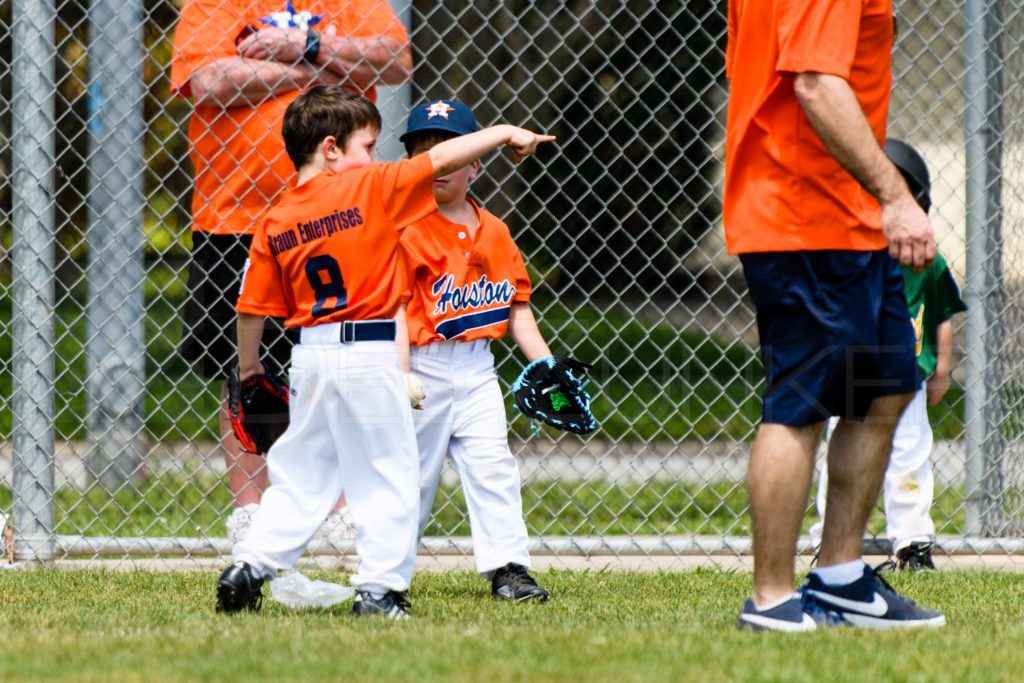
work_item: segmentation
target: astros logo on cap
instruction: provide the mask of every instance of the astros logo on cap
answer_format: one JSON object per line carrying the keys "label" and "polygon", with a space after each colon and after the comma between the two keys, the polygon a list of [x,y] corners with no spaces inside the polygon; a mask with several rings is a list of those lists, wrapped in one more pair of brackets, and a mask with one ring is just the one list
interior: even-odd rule
{"label": "astros logo on cap", "polygon": [[441,100],[428,106],[426,109],[428,113],[428,120],[436,116],[441,116],[446,119],[448,119],[448,112],[454,111],[454,107],[449,106],[448,104]]}

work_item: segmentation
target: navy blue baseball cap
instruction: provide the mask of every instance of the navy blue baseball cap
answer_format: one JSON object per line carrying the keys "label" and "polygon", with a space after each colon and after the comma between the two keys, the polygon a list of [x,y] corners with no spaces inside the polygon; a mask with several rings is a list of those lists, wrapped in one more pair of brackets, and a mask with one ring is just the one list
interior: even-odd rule
{"label": "navy blue baseball cap", "polygon": [[478,127],[474,116],[469,107],[456,101],[448,100],[438,100],[413,107],[408,119],[406,132],[398,138],[400,142],[404,142],[413,133],[425,130],[434,130],[450,132],[460,136],[477,131]]}

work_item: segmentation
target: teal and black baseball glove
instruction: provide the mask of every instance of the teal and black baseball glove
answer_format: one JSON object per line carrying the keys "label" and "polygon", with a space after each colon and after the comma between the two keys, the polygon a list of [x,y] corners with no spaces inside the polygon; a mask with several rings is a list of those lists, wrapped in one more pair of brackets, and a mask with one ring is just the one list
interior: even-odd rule
{"label": "teal and black baseball glove", "polygon": [[525,415],[559,429],[585,435],[596,429],[596,423],[590,408],[590,396],[583,388],[588,383],[587,372],[592,366],[574,359],[552,356],[530,363],[520,374],[511,387],[517,408]]}

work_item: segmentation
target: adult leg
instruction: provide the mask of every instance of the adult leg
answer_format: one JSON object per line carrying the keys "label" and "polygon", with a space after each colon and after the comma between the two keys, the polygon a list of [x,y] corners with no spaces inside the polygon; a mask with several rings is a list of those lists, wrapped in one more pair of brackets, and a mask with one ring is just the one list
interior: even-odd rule
{"label": "adult leg", "polygon": [[223,382],[221,394],[221,408],[218,415],[222,449],[227,470],[228,482],[236,507],[259,503],[267,483],[267,475],[266,460],[264,456],[246,451],[233,433],[227,399],[228,391],[227,382]]}
{"label": "adult leg", "polygon": [[[816,554],[820,547],[823,525],[823,520],[825,516],[828,481],[828,473],[827,461],[823,461],[816,467],[817,477],[817,487],[815,495],[815,504],[819,519],[810,526],[809,533],[812,548]],[[830,442],[832,434],[838,422],[838,418],[834,416],[828,420],[826,431],[826,445]]]}
{"label": "adult leg", "polygon": [[861,558],[862,539],[870,513],[877,499],[888,462],[895,428],[900,416],[914,394],[906,393],[878,397],[873,400],[864,422],[841,420],[831,438],[828,455],[828,474],[829,482],[821,548],[819,553],[818,566],[825,567],[847,563]]}
{"label": "adult leg", "polygon": [[815,450],[823,427],[822,423],[796,427],[777,423],[765,423],[760,426],[750,457],[748,472],[748,483],[754,538],[754,580],[753,601],[756,606],[766,605],[794,592],[794,553],[807,502],[813,469]]}

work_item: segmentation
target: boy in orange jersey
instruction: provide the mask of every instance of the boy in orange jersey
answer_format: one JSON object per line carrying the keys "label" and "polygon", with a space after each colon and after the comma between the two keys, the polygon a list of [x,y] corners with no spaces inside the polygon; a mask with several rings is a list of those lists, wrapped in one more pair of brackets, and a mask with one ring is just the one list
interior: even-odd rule
{"label": "boy in orange jersey", "polygon": [[[428,398],[414,416],[420,459],[420,509],[419,532],[421,538],[429,520],[446,452],[450,452],[461,479],[469,514],[477,571],[492,582],[492,596],[513,601],[546,600],[549,595],[529,574],[528,537],[523,515],[518,466],[508,447],[505,408],[488,343],[509,333],[529,362],[552,355],[538,329],[529,304],[531,284],[520,253],[504,223],[467,198],[468,183],[481,171],[479,158],[466,167],[434,179],[433,192],[439,208],[404,231],[400,239],[409,264],[411,294],[406,310],[410,345],[410,368],[422,381]],[[403,140],[410,158],[475,133],[478,127],[470,108],[455,101],[441,100],[413,108]]]}
{"label": "boy in orange jersey", "polygon": [[394,620],[408,617],[405,595],[415,566],[418,456],[401,356],[408,343],[402,316],[395,320],[406,284],[398,243],[399,231],[437,209],[431,190],[432,178],[446,176],[499,146],[509,145],[517,159],[533,153],[540,142],[554,139],[509,125],[494,126],[396,164],[374,163],[374,146],[382,123],[374,104],[337,86],[316,86],[296,99],[286,110],[282,131],[287,152],[299,173],[296,188],[286,190],[258,227],[237,305],[240,378],[260,373],[259,344],[265,316],[283,317],[289,327],[300,327],[300,343],[292,350],[290,426],[267,454],[270,483],[247,535],[234,547],[233,562],[218,579],[217,608],[227,612],[260,608],[262,582],[293,565],[344,488],[357,529],[358,572],[349,579],[356,592],[353,610],[357,615],[382,614]]}

